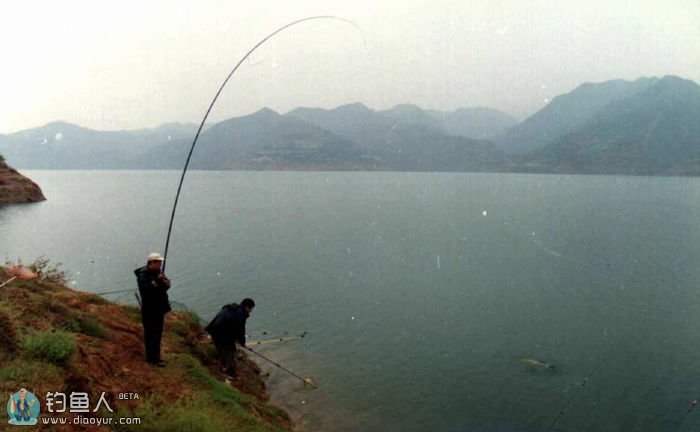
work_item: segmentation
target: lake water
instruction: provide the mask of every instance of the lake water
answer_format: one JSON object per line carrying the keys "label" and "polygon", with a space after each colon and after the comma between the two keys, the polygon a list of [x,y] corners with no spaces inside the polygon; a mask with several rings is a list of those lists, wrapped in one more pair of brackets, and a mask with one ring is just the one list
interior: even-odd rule
{"label": "lake water", "polygon": [[[698,430],[700,413],[686,415],[689,402],[700,397],[700,183],[699,179],[536,175],[388,173],[190,172],[185,182],[171,240],[167,271],[174,284],[170,295],[209,320],[221,305],[250,296],[259,304],[248,323],[249,332],[309,331],[305,340],[265,346],[264,353],[304,376],[312,376],[320,388],[311,392],[278,370],[269,379],[277,400],[297,413],[299,424],[312,431],[545,431],[566,406],[553,431],[657,431]],[[78,289],[102,292],[136,287],[132,272],[151,251],[162,251],[179,173],[124,171],[27,171],[44,189],[48,202],[0,208],[0,257],[30,261],[41,254],[63,263]],[[557,366],[550,370],[525,365],[518,358],[535,358]],[[130,294],[108,297],[130,302]]]}

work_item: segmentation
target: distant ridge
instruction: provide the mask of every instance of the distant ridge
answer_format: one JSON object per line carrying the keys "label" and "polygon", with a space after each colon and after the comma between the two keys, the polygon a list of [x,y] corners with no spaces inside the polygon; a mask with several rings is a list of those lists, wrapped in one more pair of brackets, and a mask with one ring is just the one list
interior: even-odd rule
{"label": "distant ridge", "polygon": [[524,154],[542,147],[581,127],[599,111],[612,102],[623,99],[643,91],[658,80],[658,78],[641,78],[632,82],[621,80],[614,80],[596,84],[584,83],[569,93],[557,96],[545,107],[495,139],[497,145],[508,153],[519,154]]}
{"label": "distant ridge", "polygon": [[650,175],[657,174],[696,175],[700,173],[700,89],[696,83],[673,76],[667,76],[661,79],[654,80],[643,90],[616,100],[601,108],[581,126],[544,147],[524,157],[520,164],[530,170],[545,172],[603,174],[627,174]]}
{"label": "distant ridge", "polygon": [[[518,124],[506,114],[486,108],[464,108],[449,112],[426,110],[412,104],[402,104],[386,110],[376,111],[360,103],[349,104],[330,109],[300,107],[282,115],[266,107],[252,114],[206,126],[193,156],[191,168],[213,170],[349,170],[523,172],[585,174],[700,175],[700,91],[696,82],[672,76],[582,84],[570,92],[556,97],[544,108]],[[152,129],[104,132],[87,129],[64,122],[53,122],[42,127],[0,136],[0,150],[12,164],[22,169],[182,169],[196,130],[196,125],[171,123]]]}

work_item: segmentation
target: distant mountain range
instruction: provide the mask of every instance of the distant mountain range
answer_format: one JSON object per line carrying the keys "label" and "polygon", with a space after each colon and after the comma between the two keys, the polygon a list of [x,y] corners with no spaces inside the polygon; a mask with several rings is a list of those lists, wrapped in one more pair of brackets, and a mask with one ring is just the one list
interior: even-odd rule
{"label": "distant mountain range", "polygon": [[[628,84],[625,91],[613,92],[617,97],[598,95],[610,101],[586,116],[584,120],[548,141],[516,160],[514,165],[518,171],[562,173],[615,174],[656,175],[660,174],[679,175],[700,175],[700,86],[693,82],[676,77],[668,76],[661,79],[638,80],[633,83],[614,82],[613,86],[618,90]],[[580,88],[562,98],[570,99],[566,104],[573,104]]]}
{"label": "distant mountain range", "polygon": [[[359,103],[345,105],[334,109],[298,108],[283,115],[266,108],[245,117],[234,118],[211,125],[201,135],[190,166],[195,169],[362,170],[436,171],[482,171],[622,174],[663,174],[700,175],[700,85],[671,75],[663,78],[641,78],[635,81],[617,80],[593,84],[587,83],[553,99],[546,107],[519,123],[505,113],[486,108],[465,108],[450,112],[427,110],[408,104],[381,111],[373,110]],[[171,123],[155,129],[108,132],[87,129],[63,122],[54,122],[45,126],[0,137],[0,154],[4,154],[8,162],[20,169],[179,169],[183,167],[197,125]]]}
{"label": "distant mountain range", "polygon": [[555,97],[552,101],[539,111],[495,138],[499,146],[509,153],[524,154],[538,148],[580,128],[600,110],[611,103],[628,97],[644,90],[658,79],[652,78],[641,78],[633,82],[618,80],[609,81],[597,84],[586,83],[581,85],[569,93]]}
{"label": "distant mountain range", "polygon": [[[190,165],[193,169],[222,170],[230,169],[329,170],[472,171],[492,170],[504,163],[504,155],[492,142],[449,134],[457,118],[473,126],[462,126],[463,132],[490,136],[501,132],[516,122],[505,114],[489,109],[459,110],[452,113],[429,112],[415,106],[402,105],[386,111],[374,111],[361,104],[350,104],[331,110],[300,108],[283,115],[266,108],[247,116],[226,120],[210,126],[201,134]],[[179,169],[183,167],[196,130],[193,124],[168,124],[149,130],[104,132],[87,129],[63,122],[54,122],[41,127],[8,135],[0,135],[0,153],[19,169]]]}
{"label": "distant mountain range", "polygon": [[194,125],[171,123],[152,129],[124,131],[99,131],[83,128],[66,122],[58,121],[44,126],[7,135],[0,135],[0,154],[3,154],[9,163],[19,169],[119,169],[138,168],[142,162],[142,157],[151,147],[180,139],[193,137],[197,129]]}

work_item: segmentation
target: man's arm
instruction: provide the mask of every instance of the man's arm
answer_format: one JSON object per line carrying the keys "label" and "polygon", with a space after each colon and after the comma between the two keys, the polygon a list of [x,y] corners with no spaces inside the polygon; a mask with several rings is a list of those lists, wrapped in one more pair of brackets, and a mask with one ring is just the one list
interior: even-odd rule
{"label": "man's arm", "polygon": [[164,273],[160,273],[158,276],[159,285],[166,291],[171,287],[171,283],[170,281]]}
{"label": "man's arm", "polygon": [[236,342],[238,342],[241,346],[245,347],[246,345],[245,340],[246,328],[245,323],[245,319],[241,319],[239,318],[238,322],[236,324],[235,330],[236,330],[234,335]]}

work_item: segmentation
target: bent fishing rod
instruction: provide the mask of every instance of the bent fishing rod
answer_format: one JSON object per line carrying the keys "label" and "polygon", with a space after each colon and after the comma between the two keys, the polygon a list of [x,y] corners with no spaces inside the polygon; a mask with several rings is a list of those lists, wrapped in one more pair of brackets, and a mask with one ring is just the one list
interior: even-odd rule
{"label": "bent fishing rod", "polygon": [[163,257],[162,271],[164,272],[167,261],[167,257],[172,228],[179,198],[187,170],[196,144],[205,123],[213,107],[219,96],[230,79],[248,57],[262,45],[267,41],[279,33],[288,28],[307,21],[323,19],[332,19],[342,21],[356,27],[362,34],[362,30],[353,22],[347,19],[335,16],[327,15],[315,16],[303,18],[292,22],[281,27],[271,33],[261,40],[244,55],[230,72],[218,90],[207,110],[199,126],[189,151],[184,168],[182,172],[177,191],[173,206],[168,229]]}

